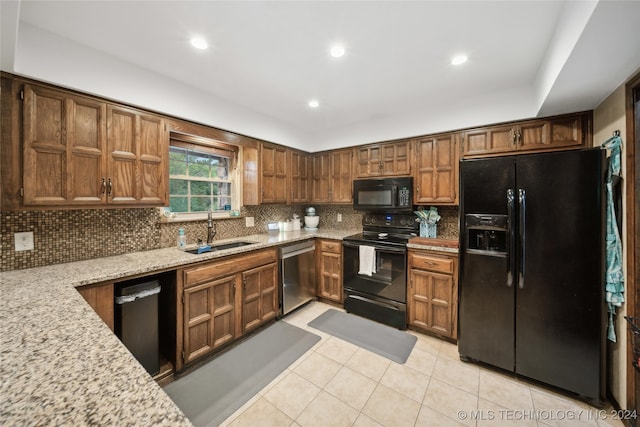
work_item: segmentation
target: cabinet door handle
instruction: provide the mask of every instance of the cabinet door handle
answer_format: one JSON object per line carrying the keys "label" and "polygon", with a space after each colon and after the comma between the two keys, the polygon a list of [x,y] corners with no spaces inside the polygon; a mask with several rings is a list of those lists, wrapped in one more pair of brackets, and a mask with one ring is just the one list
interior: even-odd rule
{"label": "cabinet door handle", "polygon": [[112,187],[113,187],[112,183],[112,179],[110,178],[108,179],[107,188],[108,196],[111,197],[112,195]]}
{"label": "cabinet door handle", "polygon": [[106,178],[104,177],[102,177],[101,186],[101,193],[102,195],[106,195],[107,187],[106,182]]}
{"label": "cabinet door handle", "polygon": [[511,131],[512,137],[512,145],[514,145],[516,144],[517,136],[516,132],[513,128]]}

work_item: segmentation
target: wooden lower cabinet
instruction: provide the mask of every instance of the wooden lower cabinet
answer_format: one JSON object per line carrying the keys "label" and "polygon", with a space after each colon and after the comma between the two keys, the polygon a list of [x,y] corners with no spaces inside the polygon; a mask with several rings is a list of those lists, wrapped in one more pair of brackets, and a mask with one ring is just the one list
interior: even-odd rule
{"label": "wooden lower cabinet", "polygon": [[457,255],[449,255],[442,252],[410,249],[408,265],[408,322],[409,326],[430,332],[448,338],[457,339]]}
{"label": "wooden lower cabinet", "polygon": [[184,362],[188,363],[231,341],[235,338],[235,301],[236,275],[224,277],[184,289]]}
{"label": "wooden lower cabinet", "polygon": [[242,328],[243,332],[247,332],[276,317],[278,313],[278,293],[277,282],[278,272],[276,263],[271,263],[241,273],[242,277],[243,292],[242,313]]}
{"label": "wooden lower cabinet", "polygon": [[111,330],[114,331],[114,282],[108,282],[94,285],[88,285],[77,288],[78,291]]}
{"label": "wooden lower cabinet", "polygon": [[178,329],[177,352],[176,371],[180,371],[183,366],[213,352],[252,330],[275,318],[278,313],[278,286],[277,253],[275,248],[271,248],[223,258],[206,262],[178,270]]}
{"label": "wooden lower cabinet", "polygon": [[343,298],[342,267],[342,246],[341,241],[322,239],[317,241],[318,263],[318,277],[317,296],[335,302],[342,303]]}

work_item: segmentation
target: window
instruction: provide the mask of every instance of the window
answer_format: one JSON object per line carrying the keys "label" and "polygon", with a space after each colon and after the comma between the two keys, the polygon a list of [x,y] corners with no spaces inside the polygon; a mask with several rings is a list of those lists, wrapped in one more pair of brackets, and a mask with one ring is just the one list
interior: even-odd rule
{"label": "window", "polygon": [[235,147],[200,138],[172,134],[169,159],[170,189],[169,193],[171,210],[177,214],[205,212],[211,209],[215,212],[222,212],[237,208],[234,195],[235,168],[234,167],[237,156],[237,148]]}

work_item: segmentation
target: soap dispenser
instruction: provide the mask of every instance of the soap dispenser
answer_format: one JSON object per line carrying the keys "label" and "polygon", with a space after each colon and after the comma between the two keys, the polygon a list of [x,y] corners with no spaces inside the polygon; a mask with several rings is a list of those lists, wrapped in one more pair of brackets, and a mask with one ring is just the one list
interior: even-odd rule
{"label": "soap dispenser", "polygon": [[183,228],[180,228],[178,233],[177,244],[178,249],[183,250],[187,249],[186,248],[186,238],[185,233]]}

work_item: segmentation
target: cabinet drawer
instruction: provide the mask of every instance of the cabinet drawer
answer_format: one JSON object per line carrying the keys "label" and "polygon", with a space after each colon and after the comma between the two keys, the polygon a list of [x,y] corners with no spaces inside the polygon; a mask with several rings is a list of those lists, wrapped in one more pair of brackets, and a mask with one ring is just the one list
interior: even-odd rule
{"label": "cabinet drawer", "polygon": [[320,243],[320,251],[323,252],[329,252],[338,254],[342,253],[342,245],[340,241],[332,240],[321,240]]}
{"label": "cabinet drawer", "polygon": [[440,257],[433,255],[422,253],[410,253],[409,263],[412,268],[422,269],[441,272],[444,273],[453,274],[455,261],[454,259],[445,257]]}
{"label": "cabinet drawer", "polygon": [[184,287],[186,288],[210,279],[224,276],[276,261],[277,257],[275,249],[252,252],[240,255],[227,257],[184,270]]}

